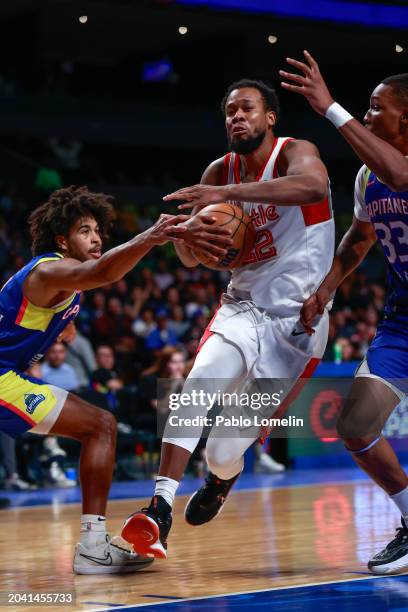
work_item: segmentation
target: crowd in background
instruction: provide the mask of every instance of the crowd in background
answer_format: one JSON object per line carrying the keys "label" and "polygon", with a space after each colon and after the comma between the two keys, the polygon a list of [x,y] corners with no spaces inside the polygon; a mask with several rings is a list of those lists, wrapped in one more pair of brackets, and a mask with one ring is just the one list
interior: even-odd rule
{"label": "crowd in background", "polygon": [[[80,394],[93,403],[114,413],[119,423],[120,448],[139,448],[139,469],[143,463],[144,471],[155,472],[160,446],[155,436],[157,403],[156,386],[158,378],[181,378],[187,375],[192,366],[199,341],[218,304],[220,295],[228,283],[229,273],[216,272],[203,267],[185,268],[177,258],[173,246],[169,244],[152,251],[125,279],[82,295],[80,312],[75,322],[77,332],[72,342],[54,344],[41,363],[35,365],[30,374],[50,383]],[[384,271],[381,259],[373,255],[338,288],[330,318],[329,339],[324,359],[335,362],[361,360],[375,333],[383,309],[385,296]],[[0,286],[30,259],[30,242],[26,226],[27,215],[34,205],[48,197],[38,185],[29,192],[4,181],[0,186]],[[22,477],[9,441],[3,436],[4,478],[7,488],[33,488],[27,481],[60,486],[75,484],[62,469],[66,457],[75,456],[77,449],[60,445],[53,437],[40,442],[29,437],[24,443],[37,461],[37,473],[28,472],[19,446],[17,459],[25,472]],[[118,201],[118,219],[112,234],[111,245],[122,242],[150,226],[163,210],[136,203],[124,206]],[[75,172],[80,143],[63,148],[53,139],[49,145],[64,171]],[[196,465],[203,465],[200,450],[194,458]],[[123,463],[123,477],[132,475]],[[146,465],[146,449],[149,449],[149,469]]]}

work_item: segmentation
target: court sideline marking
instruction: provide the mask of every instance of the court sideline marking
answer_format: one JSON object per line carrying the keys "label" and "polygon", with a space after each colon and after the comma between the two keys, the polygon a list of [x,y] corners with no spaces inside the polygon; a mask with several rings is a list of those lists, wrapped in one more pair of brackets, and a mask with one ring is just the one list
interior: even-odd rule
{"label": "court sideline marking", "polygon": [[226,597],[252,594],[283,590],[288,590],[298,588],[307,588],[317,586],[321,586],[333,584],[340,584],[346,582],[357,582],[357,581],[389,578],[396,577],[407,576],[407,574],[399,574],[397,575],[370,575],[359,578],[344,579],[335,581],[327,581],[311,583],[268,588],[264,589],[259,589],[251,591],[244,591],[223,593],[214,595],[202,596],[178,599],[177,601],[163,601],[146,603],[130,604],[118,604],[117,607],[99,608],[86,610],[83,612],[107,612],[110,610],[123,610],[137,608],[145,606],[170,605],[180,603]]}

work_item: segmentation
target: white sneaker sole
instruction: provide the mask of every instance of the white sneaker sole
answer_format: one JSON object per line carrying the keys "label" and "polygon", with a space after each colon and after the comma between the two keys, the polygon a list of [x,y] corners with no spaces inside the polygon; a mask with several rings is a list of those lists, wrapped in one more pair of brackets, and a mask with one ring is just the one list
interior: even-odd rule
{"label": "white sneaker sole", "polygon": [[160,540],[159,528],[156,522],[150,517],[140,512],[129,517],[124,524],[121,534],[122,538],[133,545],[134,550],[139,554],[146,556],[147,555],[163,559],[167,558],[167,552]]}
{"label": "white sneaker sole", "polygon": [[369,571],[374,574],[379,575],[384,575],[398,573],[404,570],[408,570],[408,554],[403,557],[393,562],[379,566],[371,566],[373,567],[368,566]]}
{"label": "white sneaker sole", "polygon": [[152,564],[155,559],[152,558],[136,564],[132,564],[120,566],[110,565],[82,565],[74,563],[73,570],[75,574],[91,575],[100,574],[109,574],[130,573],[138,571]]}

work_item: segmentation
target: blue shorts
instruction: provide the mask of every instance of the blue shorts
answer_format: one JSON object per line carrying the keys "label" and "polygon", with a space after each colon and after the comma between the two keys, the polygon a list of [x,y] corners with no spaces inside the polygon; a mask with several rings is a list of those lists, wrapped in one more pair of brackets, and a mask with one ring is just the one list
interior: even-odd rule
{"label": "blue shorts", "polygon": [[366,359],[370,373],[378,377],[387,381],[392,385],[401,391],[404,395],[408,394],[408,317],[396,314],[394,315],[385,315],[383,322],[378,327],[377,332],[375,337],[367,352]]}
{"label": "blue shorts", "polygon": [[65,402],[68,392],[52,385],[26,375],[24,373],[8,369],[0,368],[0,431],[13,437],[17,437],[26,431],[41,434],[47,434],[55,423]]}

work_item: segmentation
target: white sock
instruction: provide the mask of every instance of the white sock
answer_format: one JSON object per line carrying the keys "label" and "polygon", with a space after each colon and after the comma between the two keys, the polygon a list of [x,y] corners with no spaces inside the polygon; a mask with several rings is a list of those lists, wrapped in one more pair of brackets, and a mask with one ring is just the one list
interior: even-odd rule
{"label": "white sock", "polygon": [[408,486],[398,493],[390,496],[390,497],[394,502],[400,511],[403,518],[408,527]]}
{"label": "white sock", "polygon": [[155,491],[154,495],[159,495],[163,497],[168,504],[172,507],[176,491],[179,485],[179,482],[173,479],[163,476],[159,475],[156,480]]}
{"label": "white sock", "polygon": [[87,548],[91,548],[100,544],[106,540],[106,519],[104,516],[91,514],[81,514],[81,522],[80,543]]}

